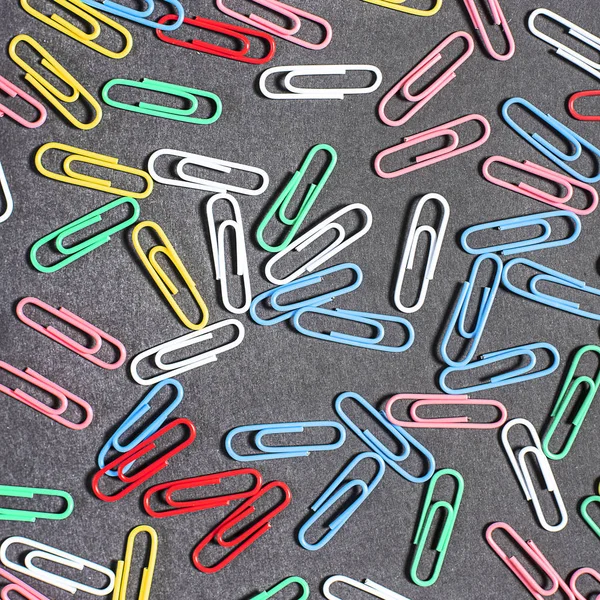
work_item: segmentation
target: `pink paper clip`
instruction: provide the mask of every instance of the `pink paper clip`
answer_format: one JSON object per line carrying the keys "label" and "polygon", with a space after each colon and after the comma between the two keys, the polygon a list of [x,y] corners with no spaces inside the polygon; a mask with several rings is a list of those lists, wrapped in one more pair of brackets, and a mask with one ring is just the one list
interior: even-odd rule
{"label": "pink paper clip", "polygon": [[[599,201],[598,192],[590,185],[551,170],[529,161],[520,162],[501,156],[492,156],[485,161],[482,167],[482,175],[489,182],[559,209],[567,210],[579,215],[588,215],[596,209]],[[552,182],[556,183],[565,188],[565,196],[556,196],[525,183],[520,182],[516,185],[490,175],[490,166],[495,163],[504,164],[523,172],[538,176]],[[578,188],[589,194],[591,198],[589,206],[583,209],[568,206],[567,202],[573,197],[574,188]]]}
{"label": "pink paper clip", "polygon": [[[106,369],[112,370],[121,366],[126,361],[126,350],[121,342],[63,307],[57,309],[34,297],[26,297],[19,302],[16,308],[17,317],[24,323],[49,338],[57,342],[96,365]],[[36,306],[78,329],[94,341],[91,347],[82,345],[51,326],[45,327],[34,321],[24,314],[24,307],[29,304]],[[103,341],[107,341],[117,349],[118,353],[116,362],[108,363],[99,359],[96,355],[102,346]]]}
{"label": "pink paper clip", "polygon": [[48,598],[9,572],[2,568],[0,568],[0,577],[12,583],[4,585],[0,591],[0,600],[15,600],[10,598],[9,593],[12,591],[19,595],[27,600],[48,600]]}
{"label": "pink paper clip", "polygon": [[[471,114],[414,135],[404,138],[404,142],[386,149],[377,154],[374,160],[374,169],[381,178],[394,178],[464,153],[479,147],[489,138],[491,131],[490,124],[483,116],[476,114]],[[391,172],[382,171],[380,164],[383,158],[404,149],[425,141],[444,136],[450,137],[450,144],[440,149],[420,155],[414,158],[416,164]],[[459,147],[459,135],[451,128],[470,121],[478,121],[483,127],[483,135],[472,143]]]}
{"label": "pink paper clip", "polygon": [[[432,428],[493,429],[501,427],[507,421],[507,411],[503,403],[493,400],[485,400],[471,399],[465,395],[425,394],[396,394],[389,399],[385,406],[385,412],[388,420],[395,425],[405,428]],[[421,406],[435,406],[438,405],[456,405],[461,406],[466,405],[489,406],[495,407],[499,413],[499,418],[493,422],[475,423],[470,422],[470,418],[466,416],[434,418],[422,418],[417,415],[417,409]],[[399,400],[414,400],[409,409],[410,421],[400,421],[392,416],[392,405]]]}
{"label": "pink paper clip", "polygon": [[485,28],[483,21],[475,4],[475,0],[464,0],[465,5],[475,28],[479,33],[484,46],[490,56],[496,60],[503,61],[509,60],[514,54],[515,50],[515,45],[511,30],[500,6],[498,0],[487,0],[494,24],[501,27],[505,37],[507,45],[507,50],[505,54],[499,54],[493,47]]}
{"label": "pink paper clip", "polygon": [[[329,45],[332,37],[332,28],[328,21],[322,18],[284,3],[278,0],[250,0],[269,9],[292,21],[293,25],[291,28],[285,28],[275,24],[255,14],[244,15],[226,7],[223,0],[216,0],[216,6],[222,12],[235,19],[308,49],[319,50]],[[324,40],[316,44],[295,37],[301,26],[300,17],[321,25],[325,31]]]}
{"label": "pink paper clip", "polygon": [[572,592],[577,600],[587,600],[587,598],[581,594],[578,590],[576,586],[577,581],[581,575],[589,575],[593,578],[600,583],[600,573],[593,569],[585,567],[579,569],[573,573],[570,579],[569,585]]}
{"label": "pink paper clip", "polygon": [[[0,391],[34,409],[55,421],[71,429],[80,430],[85,428],[91,423],[93,416],[93,411],[90,405],[82,399],[40,375],[32,369],[26,368],[24,372],[19,370],[5,362],[0,361],[0,370],[4,370],[50,394],[58,400],[59,406],[55,408],[49,406],[31,396],[18,388],[12,389],[0,384]],[[85,420],[80,423],[75,423],[66,419],[62,415],[68,407],[69,401],[79,406],[85,414]]]}
{"label": "pink paper clip", "polygon": [[39,117],[34,121],[28,121],[5,106],[0,103],[0,117],[7,116],[15,121],[24,127],[31,129],[41,126],[45,121],[47,117],[47,112],[44,105],[0,75],[0,90],[12,98],[19,97],[35,108],[39,113]]}
{"label": "pink paper clip", "polygon": [[[382,122],[390,126],[399,126],[404,124],[449,83],[456,77],[455,71],[470,57],[474,49],[474,44],[472,36],[465,32],[460,31],[452,34],[447,37],[393,87],[389,91],[381,100],[378,107],[378,113]],[[447,47],[451,42],[461,37],[467,42],[467,48],[437,79],[432,82],[422,91],[416,94],[410,93],[410,87],[442,59],[441,51]],[[400,91],[405,99],[416,104],[411,108],[400,118],[396,120],[392,120],[385,115],[386,104]]]}
{"label": "pink paper clip", "polygon": [[[497,522],[490,525],[486,531],[486,540],[490,546],[527,589],[536,600],[542,600],[555,594],[560,587],[569,600],[576,600],[568,585],[559,575],[532,540],[524,541],[507,523]],[[514,556],[509,557],[498,545],[493,539],[492,534],[497,529],[501,529],[520,547],[529,558],[551,582],[551,588],[542,588]]]}

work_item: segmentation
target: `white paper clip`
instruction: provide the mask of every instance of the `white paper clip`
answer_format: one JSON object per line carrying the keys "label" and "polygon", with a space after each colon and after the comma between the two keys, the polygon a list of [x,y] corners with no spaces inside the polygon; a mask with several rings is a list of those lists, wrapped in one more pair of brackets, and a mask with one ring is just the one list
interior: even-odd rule
{"label": "white paper clip", "polygon": [[[206,209],[212,254],[216,280],[220,282],[220,291],[222,304],[230,312],[236,314],[248,312],[252,298],[250,279],[241,213],[237,200],[229,194],[218,194],[211,197],[208,201]],[[241,307],[235,307],[230,302],[227,286],[225,254],[225,234],[228,228],[232,229],[235,241],[232,250],[234,256],[235,272],[242,280],[244,302]],[[213,205],[217,200],[223,200],[230,203],[235,218],[222,221],[217,228],[215,224]]]}
{"label": "white paper clip", "polygon": [[535,21],[538,15],[542,15],[565,26],[568,30],[567,34],[576,39],[600,52],[600,38],[594,35],[559,15],[547,9],[541,8],[535,10],[529,15],[528,22],[528,27],[531,33],[555,48],[557,54],[566,60],[576,65],[596,78],[600,79],[600,63],[594,61],[568,47],[549,36],[541,32],[535,25]]}
{"label": "white paper clip", "polygon": [[[414,313],[422,307],[425,301],[429,283],[434,277],[449,217],[450,209],[447,201],[442,195],[431,193],[422,197],[418,203],[414,213],[404,248],[394,292],[394,302],[399,311],[406,313]],[[406,271],[413,269],[417,245],[421,234],[428,234],[430,239],[428,259],[422,284],[417,302],[411,307],[404,306],[401,301],[401,293]],[[432,199],[439,202],[442,208],[442,217],[441,222],[437,230],[428,225],[422,225],[417,227],[420,215],[425,204]]]}
{"label": "white paper clip", "polygon": [[323,584],[323,596],[329,600],[344,600],[333,594],[330,590],[331,585],[336,582],[344,583],[353,588],[363,591],[372,596],[384,600],[410,600],[404,596],[392,591],[387,588],[368,579],[364,579],[364,584],[348,577],[339,575],[335,575],[328,578]]}
{"label": "white paper clip", "polygon": [[[77,590],[97,596],[105,596],[112,592],[114,587],[115,575],[112,570],[74,555],[24,537],[14,536],[5,539],[0,548],[0,560],[6,567],[74,594]],[[110,580],[105,588],[95,588],[43,570],[33,564],[34,559],[49,561],[82,571],[86,568],[102,573]],[[23,565],[11,561],[6,557],[7,549],[13,544],[21,544],[35,549],[26,553]]]}
{"label": "white paper clip", "polygon": [[13,201],[11,193],[8,184],[1,162],[0,163],[0,200],[3,196],[4,199],[4,203],[6,207],[4,213],[0,217],[0,223],[4,222],[11,216],[13,209]]}
{"label": "white paper clip", "polygon": [[[538,434],[531,422],[523,418],[517,418],[506,423],[502,430],[501,437],[503,446],[519,482],[527,501],[531,501],[539,523],[547,531],[554,532],[562,530],[568,524],[568,515],[549,462],[542,450],[540,439]],[[560,517],[559,523],[555,525],[548,524],[543,513],[526,461],[527,454],[535,454],[546,489],[553,494]],[[508,440],[508,432],[516,424],[524,425],[530,433],[533,445],[524,447],[520,450],[517,458]]]}
{"label": "white paper clip", "polygon": [[[282,66],[269,68],[262,73],[259,79],[259,89],[266,98],[275,99],[343,99],[345,95],[354,94],[365,94],[370,93],[378,89],[382,81],[381,71],[377,67],[370,65],[295,65],[291,66]],[[358,88],[298,88],[291,82],[295,77],[305,76],[344,75],[349,71],[368,71],[374,73],[375,79],[370,86]],[[288,93],[282,92],[270,92],[266,86],[266,81],[269,75],[287,72],[282,84]]]}
{"label": "white paper clip", "polygon": [[[148,170],[154,181],[168,185],[201,190],[218,193],[224,193],[229,192],[252,196],[259,195],[265,191],[269,184],[269,178],[267,173],[259,168],[172,149],[161,149],[154,152],[150,157],[148,163]],[[223,183],[198,178],[185,173],[184,169],[186,165],[194,165],[228,174],[234,169],[256,174],[263,181],[258,188],[243,188]],[[154,166],[157,158],[164,155],[181,157],[176,167],[176,172],[179,179],[162,177],[157,174]]]}
{"label": "white paper clip", "polygon": [[[240,345],[244,338],[245,328],[241,322],[235,319],[227,319],[208,326],[201,330],[191,332],[142,352],[133,359],[130,366],[132,378],[140,385],[152,385],[163,380],[216,361],[219,355]],[[176,362],[165,363],[163,359],[166,354],[190,346],[213,339],[212,332],[230,325],[237,329],[238,335],[234,340],[216,348]],[[154,366],[165,372],[161,374],[145,380],[137,373],[137,366],[142,360],[154,354]]]}
{"label": "white paper clip", "polygon": [[[346,206],[321,222],[291,243],[283,250],[275,254],[265,265],[265,276],[272,283],[276,285],[282,285],[292,282],[304,273],[310,273],[325,262],[356,241],[368,232],[372,224],[372,213],[368,207],[359,203],[355,203]],[[330,245],[309,261],[283,279],[277,279],[272,273],[273,266],[292,250],[301,251],[329,231],[335,231],[337,235]],[[340,224],[335,222],[338,218],[351,211],[361,211],[365,216],[365,225],[346,239],[346,229]]]}

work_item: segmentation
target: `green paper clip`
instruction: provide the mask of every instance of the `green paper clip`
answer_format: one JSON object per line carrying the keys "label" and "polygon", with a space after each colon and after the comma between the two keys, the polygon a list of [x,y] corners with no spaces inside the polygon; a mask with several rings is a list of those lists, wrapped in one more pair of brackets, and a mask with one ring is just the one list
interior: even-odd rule
{"label": "green paper clip", "polygon": [[0,496],[11,497],[26,498],[31,499],[35,496],[42,495],[59,497],[64,499],[66,503],[66,507],[62,512],[58,513],[22,510],[18,509],[0,508],[0,520],[7,520],[25,522],[34,522],[38,519],[61,520],[66,518],[72,513],[74,506],[74,502],[72,496],[66,491],[40,488],[34,488],[5,485],[0,485]]}
{"label": "green paper clip", "polygon": [[[430,480],[426,494],[420,519],[414,541],[416,548],[410,571],[411,579],[417,586],[426,587],[433,585],[439,577],[452,532],[454,527],[464,488],[464,481],[460,473],[452,469],[443,469],[436,472]],[[419,565],[436,513],[440,509],[446,510],[446,518],[435,549],[438,555],[429,578],[424,580],[420,579],[417,573]],[[456,490],[452,504],[446,501],[437,501],[431,504],[433,494],[436,482],[442,475],[447,475],[456,479]]]}
{"label": "green paper clip", "polygon": [[[137,113],[195,124],[210,124],[218,120],[222,112],[222,102],[216,94],[209,92],[145,78],[140,82],[124,79],[113,79],[107,82],[102,90],[102,99],[107,105]],[[111,99],[108,93],[110,89],[116,85],[160,92],[181,98],[190,103],[189,107],[181,109],[144,102],[140,102],[136,105],[129,104]],[[215,111],[209,118],[192,117],[198,108],[198,97],[203,97],[213,101],[215,105]]]}
{"label": "green paper clip", "polygon": [[[547,458],[554,460],[561,460],[567,455],[571,448],[600,386],[600,368],[594,380],[586,375],[573,378],[581,358],[586,352],[595,352],[600,356],[600,346],[586,345],[578,350],[567,373],[562,389],[550,415],[552,421],[542,441],[542,449]],[[573,397],[581,385],[586,385],[588,390],[572,423],[573,426],[570,433],[559,452],[554,453],[549,448],[551,439],[562,419]]]}
{"label": "green paper clip", "polygon": [[295,600],[305,600],[309,597],[310,591],[307,582],[302,578],[293,576],[287,578],[267,591],[262,592],[257,595],[252,597],[251,600],[267,600],[272,597],[285,588],[295,583],[299,585],[302,590],[302,595]]}
{"label": "green paper clip", "polygon": [[[271,252],[278,252],[283,250],[290,244],[310,209],[315,202],[336,165],[337,159],[337,153],[332,147],[326,144],[320,144],[315,146],[310,150],[299,169],[294,174],[281,193],[276,199],[259,225],[257,231],[257,243],[265,250]],[[331,158],[323,175],[317,183],[311,183],[307,192],[295,216],[291,219],[286,215],[286,211],[302,179],[316,154],[321,150],[329,154]],[[271,246],[264,241],[263,234],[265,229],[276,213],[283,224],[291,227],[281,243],[275,246]]]}
{"label": "green paper clip", "polygon": [[589,504],[596,503],[600,503],[600,496],[596,495],[587,497],[583,500],[580,506],[580,513],[583,519],[596,535],[596,536],[600,538],[600,527],[592,519],[587,512],[587,508]]}

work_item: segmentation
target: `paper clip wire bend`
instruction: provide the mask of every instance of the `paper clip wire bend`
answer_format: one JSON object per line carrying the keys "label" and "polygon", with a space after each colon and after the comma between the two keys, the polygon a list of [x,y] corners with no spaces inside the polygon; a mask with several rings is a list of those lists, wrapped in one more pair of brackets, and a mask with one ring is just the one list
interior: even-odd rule
{"label": "paper clip wire bend", "polygon": [[380,6],[416,16],[425,17],[430,17],[435,15],[442,8],[443,0],[435,0],[433,6],[429,9],[421,9],[404,6],[403,5],[406,0],[364,0],[366,2]]}
{"label": "paper clip wire bend", "polygon": [[508,21],[504,15],[498,0],[487,0],[494,24],[501,27],[503,33],[506,41],[506,52],[502,54],[496,51],[492,45],[479,12],[477,8],[475,0],[464,0],[464,2],[474,27],[478,31],[484,46],[491,58],[500,61],[505,61],[510,59],[514,55],[515,49],[515,43]]}
{"label": "paper clip wire bend", "polygon": [[45,107],[37,100],[0,75],[0,91],[12,98],[19,97],[34,108],[40,115],[33,121],[28,121],[18,114],[8,108],[4,105],[0,103],[0,118],[6,116],[25,128],[32,129],[39,127],[44,123],[47,117],[47,112]]}
{"label": "paper clip wire bend", "polygon": [[585,97],[595,97],[600,96],[600,90],[587,90],[574,93],[568,99],[568,111],[573,118],[577,120],[584,121],[600,121],[600,115],[585,115],[578,112],[575,108],[575,102],[579,99]]}
{"label": "paper clip wire bend", "polygon": [[151,526],[145,525],[138,525],[128,535],[124,559],[117,562],[116,574],[113,595],[113,600],[126,600],[128,583],[133,556],[135,540],[140,533],[148,533],[149,539],[148,564],[143,568],[142,575],[139,589],[138,600],[148,600],[153,579],[157,555],[158,545],[158,536],[155,530]]}
{"label": "paper clip wire bend", "polygon": [[571,576],[569,582],[569,586],[571,591],[574,595],[574,600],[586,600],[586,597],[581,594],[577,588],[577,580],[583,575],[588,575],[595,579],[596,583],[600,583],[600,573],[594,569],[586,567],[576,570]]}
{"label": "paper clip wire bend", "polygon": [[[0,223],[4,222],[11,216],[14,206],[12,196],[1,162],[0,163],[0,199],[4,204],[5,208],[3,213],[0,216]],[[0,111],[1,111],[2,108],[0,104]],[[0,117],[3,114],[0,112]]]}
{"label": "paper clip wire bend", "polygon": [[310,593],[309,586],[305,580],[299,577],[292,576],[285,579],[275,586],[252,597],[250,600],[267,600],[278,594],[282,590],[295,584],[296,584],[300,587],[302,594],[298,597],[294,597],[298,600],[308,600]]}
{"label": "paper clip wire bend", "polygon": [[342,575],[332,575],[323,583],[322,590],[323,596],[328,600],[343,600],[330,591],[331,585],[336,582],[343,583],[351,587],[361,591],[375,598],[382,600],[410,600],[405,597],[392,591],[387,588],[366,578],[363,583]]}
{"label": "paper clip wire bend", "polygon": [[74,502],[72,497],[68,492],[60,490],[39,488],[4,485],[0,485],[0,497],[11,497],[31,499],[37,496],[46,496],[62,498],[65,502],[65,506],[63,510],[59,512],[38,511],[6,508],[0,507],[0,521],[6,520],[24,522],[34,522],[38,519],[55,520],[62,520],[68,517],[73,512],[74,506]]}
{"label": "paper clip wire bend", "polygon": [[177,14],[176,22],[170,25],[158,22],[148,18],[154,11],[154,0],[148,0],[144,2],[149,6],[144,10],[136,10],[120,4],[115,0],[82,0],[86,5],[109,13],[124,19],[129,20],[144,26],[167,31],[172,31],[180,27],[184,18],[184,10],[179,0],[165,0],[163,1],[171,5]]}
{"label": "paper clip wire bend", "polygon": [[5,584],[2,582],[3,587],[0,591],[0,600],[11,600],[10,596],[10,592],[13,592],[26,600],[49,600],[49,599],[17,577],[8,571],[0,567],[0,579],[4,579],[10,582],[9,584]]}
{"label": "paper clip wire bend", "polygon": [[592,530],[599,539],[600,537],[600,527],[591,517],[588,512],[588,506],[591,504],[600,504],[600,495],[594,495],[588,497],[583,500],[580,506],[580,513],[583,519]]}

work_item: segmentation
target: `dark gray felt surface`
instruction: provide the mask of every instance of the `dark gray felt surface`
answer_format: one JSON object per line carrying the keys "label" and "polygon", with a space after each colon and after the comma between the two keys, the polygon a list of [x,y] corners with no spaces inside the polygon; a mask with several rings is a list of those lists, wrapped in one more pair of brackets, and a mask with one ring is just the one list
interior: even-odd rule
{"label": "dark gray felt surface", "polygon": [[[435,392],[440,363],[437,350],[449,310],[473,260],[458,247],[457,234],[469,224],[546,210],[545,206],[487,183],[480,175],[481,161],[493,153],[550,164],[511,131],[499,118],[499,106],[507,97],[523,96],[598,144],[600,125],[576,123],[565,114],[565,97],[598,84],[591,77],[550,53],[550,48],[525,30],[526,15],[540,4],[531,0],[503,1],[517,44],[516,56],[505,64],[488,59],[476,38],[476,50],[452,83],[404,128],[389,128],[378,121],[375,108],[383,93],[450,32],[472,29],[460,0],[447,0],[435,18],[420,19],[354,0],[298,3],[332,22],[334,40],[326,50],[314,53],[278,39],[274,65],[321,63],[374,64],[382,70],[385,81],[376,93],[333,101],[274,102],[257,95],[256,82],[264,66],[249,66],[159,43],[152,30],[132,24],[135,46],[128,58],[117,62],[100,56],[26,15],[15,0],[1,0],[0,47],[20,32],[34,35],[96,95],[107,79],[148,77],[217,92],[224,104],[223,117],[210,127],[181,124],[105,107],[103,123],[88,133],[73,129],[51,110],[46,125],[30,132],[5,119],[0,122],[0,156],[14,196],[15,214],[1,226],[0,358],[20,368],[31,367],[90,401],[96,414],[92,425],[82,432],[68,430],[4,395],[0,415],[2,484],[63,488],[74,495],[76,509],[66,522],[1,523],[1,534],[27,536],[110,566],[121,557],[127,532],[138,523],[149,523],[157,529],[161,544],[151,598],[244,599],[290,575],[306,577],[316,598],[325,577],[335,574],[370,578],[412,599],[453,600],[527,598],[528,593],[487,546],[482,535],[488,522],[507,520],[526,538],[532,537],[564,577],[580,566],[598,567],[598,540],[579,517],[578,502],[595,491],[598,477],[598,406],[593,406],[570,455],[552,466],[570,516],[566,530],[552,534],[540,528],[524,498],[494,432],[428,430],[417,434],[442,466],[461,471],[467,487],[441,577],[433,588],[419,589],[407,577],[412,541],[424,487],[409,483],[390,470],[371,497],[322,551],[308,552],[297,545],[295,532],[315,499],[352,456],[366,448],[351,433],[342,449],[301,459],[257,463],[266,480],[282,479],[293,489],[293,504],[273,522],[273,529],[220,574],[202,575],[190,564],[191,549],[226,512],[222,509],[164,520],[152,520],[142,511],[137,492],[114,504],[100,502],[89,490],[97,454],[106,437],[148,390],[131,381],[126,367],[110,372],[99,369],[20,323],[13,314],[17,300],[29,294],[69,309],[121,339],[131,356],[186,332],[148,279],[132,249],[129,232],[115,236],[111,243],[55,274],[38,274],[28,263],[28,249],[36,239],[109,201],[112,196],[44,179],[33,169],[33,153],[43,142],[58,141],[118,157],[123,164],[144,167],[149,154],[159,148],[169,147],[263,167],[272,178],[268,191],[259,198],[239,197],[247,233],[254,294],[269,287],[261,271],[266,256],[255,243],[254,229],[277,190],[315,143],[330,143],[339,153],[338,165],[306,222],[307,226],[352,201],[369,205],[375,221],[369,234],[337,258],[359,264],[365,275],[362,287],[336,304],[347,308],[394,314],[391,291],[412,203],[428,192],[442,193],[452,206],[448,232],[425,307],[410,318],[417,334],[413,347],[403,355],[387,354],[307,339],[285,326],[262,328],[243,317],[247,332],[243,345],[208,366],[180,376],[186,396],[174,415],[192,419],[198,427],[198,440],[152,483],[239,467],[222,452],[222,437],[232,427],[245,424],[333,418],[333,399],[342,391],[356,391],[378,406],[394,392]],[[541,340],[553,343],[565,362],[577,347],[598,342],[596,322],[537,305],[500,290],[479,349],[483,352]],[[170,238],[210,307],[211,323],[229,316],[219,305],[209,252],[203,205],[210,194],[157,185],[152,195],[141,201],[142,218],[158,221]],[[472,112],[484,114],[493,126],[490,140],[474,152],[392,181],[377,178],[371,168],[373,154],[411,134]],[[482,396],[504,401],[511,417],[525,417],[542,429],[561,382],[563,366],[552,375],[526,384],[496,389]],[[600,213],[585,217],[579,241],[565,248],[539,252],[529,257],[598,286],[597,226]],[[543,4],[597,33],[600,29],[596,2],[548,0]],[[185,1],[189,14],[221,18],[210,2]],[[4,54],[0,73],[22,86],[21,72]],[[69,596],[40,584],[53,599]]]}

